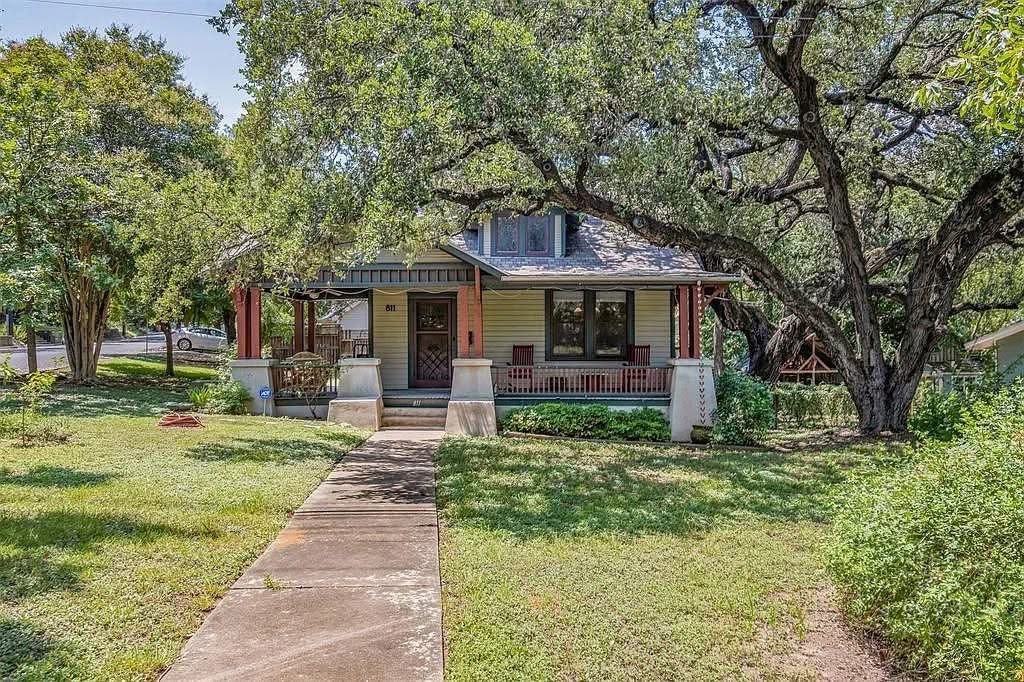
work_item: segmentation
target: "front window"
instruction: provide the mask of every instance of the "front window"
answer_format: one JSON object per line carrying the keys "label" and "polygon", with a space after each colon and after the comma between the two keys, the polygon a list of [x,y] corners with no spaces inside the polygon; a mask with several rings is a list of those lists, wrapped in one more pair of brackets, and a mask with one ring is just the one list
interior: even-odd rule
{"label": "front window", "polygon": [[513,217],[500,217],[497,222],[496,252],[502,253],[519,254],[519,231],[518,220]]}
{"label": "front window", "polygon": [[631,292],[617,291],[595,291],[578,290],[574,291],[548,291],[548,344],[546,356],[550,359],[585,360],[603,360],[624,359],[627,354],[627,347],[631,342],[633,306]]}
{"label": "front window", "polygon": [[572,292],[565,292],[557,291],[552,293],[551,300],[550,328],[551,332],[551,355],[567,357],[583,357],[585,352],[585,310],[584,295],[582,291]]}
{"label": "front window", "polygon": [[595,292],[594,323],[594,355],[599,358],[625,358],[628,341],[628,330],[627,317],[628,313],[626,292]]}

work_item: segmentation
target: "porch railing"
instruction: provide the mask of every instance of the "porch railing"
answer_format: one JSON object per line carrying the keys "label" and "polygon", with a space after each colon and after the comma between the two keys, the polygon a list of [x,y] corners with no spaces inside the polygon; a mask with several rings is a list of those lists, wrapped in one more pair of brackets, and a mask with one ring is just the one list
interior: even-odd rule
{"label": "porch railing", "polygon": [[[351,330],[331,328],[319,326],[315,335],[313,352],[321,356],[327,363],[336,363],[339,359],[353,357],[361,357],[368,354],[368,330]],[[271,336],[268,340],[271,350],[271,357],[280,360],[284,360],[294,355],[294,345],[292,336]]]}
{"label": "porch railing", "polygon": [[271,368],[274,397],[278,399],[303,399],[308,400],[337,395],[338,387],[339,368],[336,364],[299,362],[297,363],[282,363]]}
{"label": "porch railing", "polygon": [[492,368],[495,395],[574,395],[591,396],[614,395],[669,395],[672,368],[647,366],[590,367],[507,366]]}

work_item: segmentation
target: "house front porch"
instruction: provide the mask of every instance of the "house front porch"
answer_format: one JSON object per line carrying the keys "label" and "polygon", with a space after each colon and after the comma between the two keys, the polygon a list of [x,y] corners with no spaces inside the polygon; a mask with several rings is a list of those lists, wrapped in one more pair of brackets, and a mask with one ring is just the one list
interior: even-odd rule
{"label": "house front porch", "polygon": [[[374,270],[375,281],[358,289],[327,275],[321,281],[288,288],[255,286],[236,294],[239,313],[239,358],[234,372],[256,398],[267,387],[272,397],[253,401],[253,412],[285,416],[338,420],[377,429],[402,417],[415,417],[417,408],[436,420],[443,416],[446,430],[457,433],[493,434],[498,417],[513,407],[552,401],[606,404],[614,409],[657,408],[668,416],[677,440],[688,440],[691,427],[708,424],[714,408],[714,386],[709,365],[702,361],[699,326],[708,298],[721,289],[696,282],[670,284],[596,283],[588,285],[529,283],[514,287],[486,281],[478,269],[447,262],[400,277]],[[368,330],[359,344],[330,345],[331,358],[317,352],[325,344],[313,328],[316,306],[338,298],[362,298],[368,306]],[[268,295],[290,297],[296,313],[293,354],[282,353],[277,342],[273,358],[263,359],[258,315],[261,297]]]}

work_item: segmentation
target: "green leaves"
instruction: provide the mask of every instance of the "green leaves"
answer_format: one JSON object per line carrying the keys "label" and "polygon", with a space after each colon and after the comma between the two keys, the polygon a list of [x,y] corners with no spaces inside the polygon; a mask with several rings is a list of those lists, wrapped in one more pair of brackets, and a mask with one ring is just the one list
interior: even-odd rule
{"label": "green leaves", "polygon": [[128,282],[136,267],[136,258],[146,251],[144,221],[160,188],[198,167],[215,168],[223,164],[215,110],[180,80],[182,59],[146,34],[133,35],[128,28],[112,27],[104,35],[79,29],[68,32],[57,45],[38,38],[0,48],[0,138],[5,141],[0,147],[0,242],[14,245],[13,250],[0,251],[0,262],[18,264],[19,280],[46,289],[34,295],[38,306],[56,298],[64,318],[72,373],[79,381],[95,374],[95,347],[101,343],[111,293]]}
{"label": "green leaves", "polygon": [[983,128],[994,134],[1009,133],[1019,136],[1024,129],[1024,5],[1016,0],[985,0],[978,11],[959,55],[947,61],[938,79],[927,83],[917,94],[918,101],[925,105],[940,103],[948,97],[950,91],[966,89],[967,95],[960,108],[963,114],[978,121]]}

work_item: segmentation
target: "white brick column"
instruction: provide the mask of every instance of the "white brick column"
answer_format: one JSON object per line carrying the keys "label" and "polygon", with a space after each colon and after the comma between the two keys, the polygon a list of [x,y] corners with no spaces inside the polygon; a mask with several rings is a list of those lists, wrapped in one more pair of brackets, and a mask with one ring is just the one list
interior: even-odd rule
{"label": "white brick column", "polygon": [[711,362],[700,359],[677,359],[668,361],[673,368],[671,383],[670,404],[669,413],[670,417],[671,439],[680,442],[692,442],[691,434],[694,426],[710,427],[714,413],[717,407],[716,392]]}
{"label": "white brick column", "polygon": [[377,358],[344,358],[339,361],[338,397],[330,401],[328,407],[327,422],[346,423],[356,427],[375,431],[380,429],[383,415],[382,386],[380,371],[381,360]]}
{"label": "white brick column", "polygon": [[268,359],[235,359],[228,364],[233,379],[244,385],[250,396],[249,410],[251,414],[272,416],[276,415],[275,405],[273,397],[266,401],[266,406],[258,394],[261,388],[268,387],[273,389],[272,373],[271,369],[278,364],[278,360]]}
{"label": "white brick column", "polygon": [[486,436],[496,434],[497,429],[492,377],[491,372],[492,360],[483,358],[460,358],[452,361],[453,369],[453,383],[447,413],[445,429],[447,433],[462,435]]}

